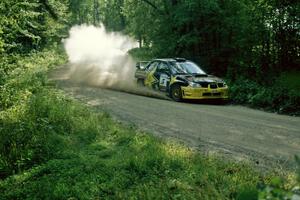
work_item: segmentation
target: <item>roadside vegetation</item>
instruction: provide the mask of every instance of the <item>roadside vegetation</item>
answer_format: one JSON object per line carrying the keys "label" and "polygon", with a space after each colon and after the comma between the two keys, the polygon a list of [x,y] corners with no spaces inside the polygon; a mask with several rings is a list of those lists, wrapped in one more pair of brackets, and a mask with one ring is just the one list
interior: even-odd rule
{"label": "roadside vegetation", "polygon": [[203,155],[184,146],[171,141],[163,141],[149,134],[141,132],[132,127],[124,126],[111,119],[108,114],[97,112],[55,89],[55,85],[47,80],[47,73],[55,66],[61,65],[66,62],[65,54],[58,48],[52,45],[51,49],[19,56],[16,63],[9,66],[13,70],[5,76],[4,83],[1,87],[0,138],[0,199],[135,199],[259,199],[267,199],[268,196],[282,197],[295,194],[291,191],[297,184],[295,177],[287,178],[287,174],[281,172],[264,175],[257,171],[247,164],[227,162],[218,157]]}
{"label": "roadside vegetation", "polygon": [[256,185],[262,178],[248,166],[240,164],[226,163],[212,157],[204,157],[186,148],[171,142],[164,142],[149,135],[117,123],[104,113],[96,113],[78,102],[66,96],[49,84],[46,78],[47,66],[58,65],[65,60],[54,51],[45,51],[19,60],[26,66],[32,66],[26,69],[18,69],[21,73],[10,75],[6,80],[4,91],[11,91],[4,95],[17,100],[15,101],[8,100],[3,102],[14,102],[1,112],[1,131],[0,140],[1,164],[0,199],[100,199],[104,198],[117,199],[167,199],[171,198],[202,199],[229,199],[238,197],[246,190],[251,192],[247,195],[257,196]]}
{"label": "roadside vegetation", "polygon": [[[0,199],[223,199],[290,199],[300,190],[295,187],[300,184],[295,175],[288,176],[282,172],[263,175],[246,164],[226,162],[219,158],[200,154],[188,148],[174,142],[160,140],[149,134],[141,132],[132,127],[124,126],[111,119],[108,114],[97,112],[66,95],[61,91],[55,88],[55,84],[47,79],[48,72],[55,67],[64,64],[67,60],[60,44],[72,24],[88,22],[96,23],[100,19],[104,22],[119,22],[112,17],[119,16],[122,22],[122,14],[113,15],[118,7],[109,12],[108,6],[118,1],[105,1],[107,4],[99,4],[103,1],[89,1],[83,5],[81,1],[70,1],[71,5],[64,1],[38,1],[32,0],[15,2],[9,0],[0,2]],[[100,10],[105,8],[104,16],[76,6],[89,6]],[[111,25],[112,30],[118,29]]]}
{"label": "roadside vegetation", "polygon": [[261,109],[282,114],[287,114],[296,116],[300,116],[300,72],[288,72],[281,75],[270,85],[262,85],[258,83],[253,80],[246,79],[241,79],[234,81],[229,81],[228,83],[230,87],[230,95],[232,103],[237,104],[247,105],[252,107]]}

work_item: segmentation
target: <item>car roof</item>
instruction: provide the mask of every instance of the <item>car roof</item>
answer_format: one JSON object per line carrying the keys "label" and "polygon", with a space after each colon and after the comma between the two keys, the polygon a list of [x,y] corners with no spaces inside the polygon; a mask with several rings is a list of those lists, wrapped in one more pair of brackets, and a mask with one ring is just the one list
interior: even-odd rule
{"label": "car roof", "polygon": [[162,58],[158,59],[154,59],[153,61],[157,61],[168,62],[183,62],[188,61],[184,58]]}

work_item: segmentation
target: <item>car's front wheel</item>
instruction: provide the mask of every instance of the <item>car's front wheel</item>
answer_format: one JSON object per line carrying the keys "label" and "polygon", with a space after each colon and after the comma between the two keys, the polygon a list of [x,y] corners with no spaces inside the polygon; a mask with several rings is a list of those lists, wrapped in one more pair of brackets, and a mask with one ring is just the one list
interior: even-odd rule
{"label": "car's front wheel", "polygon": [[182,93],[181,86],[177,84],[171,87],[170,95],[173,100],[178,102],[182,101]]}

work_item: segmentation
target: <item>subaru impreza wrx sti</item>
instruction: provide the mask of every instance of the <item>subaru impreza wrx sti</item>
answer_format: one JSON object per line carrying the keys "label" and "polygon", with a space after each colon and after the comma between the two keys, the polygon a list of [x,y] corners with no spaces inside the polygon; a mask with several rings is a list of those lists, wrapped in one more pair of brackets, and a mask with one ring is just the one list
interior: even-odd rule
{"label": "subaru impreza wrx sti", "polygon": [[224,81],[224,80],[212,75],[209,75],[202,70],[198,65],[191,61],[181,58],[176,58],[172,59],[155,59],[149,62],[142,61],[137,63],[137,68],[135,73],[135,77],[138,85],[147,87],[164,92],[171,97],[174,101],[181,101],[184,99],[213,99],[228,100],[228,87]]}

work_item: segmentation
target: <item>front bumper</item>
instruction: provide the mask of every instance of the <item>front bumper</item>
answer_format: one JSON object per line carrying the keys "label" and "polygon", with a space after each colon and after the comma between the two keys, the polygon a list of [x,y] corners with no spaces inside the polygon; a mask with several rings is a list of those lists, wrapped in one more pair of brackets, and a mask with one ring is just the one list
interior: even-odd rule
{"label": "front bumper", "polygon": [[217,89],[205,88],[195,88],[188,86],[186,87],[181,87],[182,93],[182,98],[185,99],[222,99],[226,100],[229,98],[228,95],[228,87],[216,88]]}

